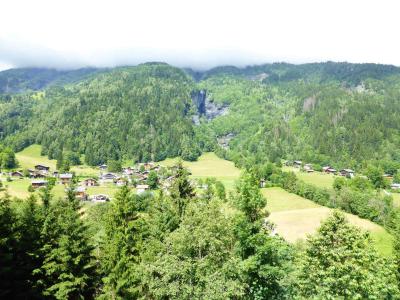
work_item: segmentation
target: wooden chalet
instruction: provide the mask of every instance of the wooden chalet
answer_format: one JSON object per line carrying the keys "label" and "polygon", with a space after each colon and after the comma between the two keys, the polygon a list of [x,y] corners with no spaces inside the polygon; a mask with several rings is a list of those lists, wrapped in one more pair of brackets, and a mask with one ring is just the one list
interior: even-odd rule
{"label": "wooden chalet", "polygon": [[300,168],[302,164],[302,161],[297,160],[293,162],[293,166],[299,168]]}
{"label": "wooden chalet", "polygon": [[86,188],[81,186],[75,189],[75,195],[77,199],[82,200],[87,200],[88,196],[86,192]]}
{"label": "wooden chalet", "polygon": [[69,173],[59,174],[60,183],[66,185],[66,184],[70,184],[72,182],[73,174]]}
{"label": "wooden chalet", "polygon": [[327,173],[328,174],[336,174],[337,172],[337,170],[330,166],[326,166],[324,167],[323,168],[323,172]]}
{"label": "wooden chalet", "polygon": [[97,186],[98,184],[97,180],[92,178],[87,178],[89,179],[85,179],[83,182],[83,186],[89,187],[92,186]]}
{"label": "wooden chalet", "polygon": [[305,172],[309,173],[314,172],[313,168],[311,164],[305,164],[303,168]]}
{"label": "wooden chalet", "polygon": [[47,186],[47,181],[43,180],[35,180],[31,182],[31,186],[36,189],[39,188]]}
{"label": "wooden chalet", "polygon": [[17,177],[21,178],[24,177],[23,173],[19,171],[14,171],[10,173],[10,176],[13,177]]}
{"label": "wooden chalet", "polygon": [[350,178],[353,178],[355,173],[355,171],[351,169],[343,169],[339,171],[339,175],[342,176]]}
{"label": "wooden chalet", "polygon": [[107,170],[107,165],[105,164],[101,164],[103,165],[99,165],[99,169],[102,170]]}
{"label": "wooden chalet", "polygon": [[127,185],[127,180],[125,178],[121,177],[120,177],[115,180],[115,184],[118,186],[123,186]]}
{"label": "wooden chalet", "polygon": [[91,197],[91,200],[94,202],[106,202],[110,200],[110,199],[108,195],[100,194],[99,195],[95,195]]}
{"label": "wooden chalet", "polygon": [[43,171],[48,172],[50,168],[51,167],[46,167],[48,166],[37,164],[39,165],[35,165],[34,167],[36,171]]}

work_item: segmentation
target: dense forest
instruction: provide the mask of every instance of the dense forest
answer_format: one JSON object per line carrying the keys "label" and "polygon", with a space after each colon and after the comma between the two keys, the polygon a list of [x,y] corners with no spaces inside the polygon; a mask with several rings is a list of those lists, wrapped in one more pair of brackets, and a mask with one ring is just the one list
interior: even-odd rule
{"label": "dense forest", "polygon": [[[242,68],[220,67],[204,72],[178,69],[162,63],[150,63],[132,67],[124,67],[106,70],[86,69],[75,71],[34,70],[26,69],[0,72],[0,91],[0,138],[3,144],[17,151],[36,142],[43,146],[43,153],[52,158],[59,158],[65,150],[85,156],[85,162],[91,166],[110,160],[132,159],[139,161],[159,160],[179,155],[189,160],[195,160],[202,151],[212,150],[242,166],[248,166],[269,161],[276,162],[282,159],[297,159],[321,165],[329,164],[338,168],[344,167],[364,169],[371,164],[387,169],[398,170],[400,158],[400,124],[398,120],[400,112],[400,69],[393,66],[369,64],[327,63],[297,65],[280,63]],[[207,102],[229,107],[228,114],[209,120],[199,113],[192,100],[193,91],[205,90]],[[230,135],[228,147],[219,147],[218,140]],[[199,124],[192,123],[192,117],[198,113],[200,118]],[[6,88],[10,82],[16,82],[15,89]]]}

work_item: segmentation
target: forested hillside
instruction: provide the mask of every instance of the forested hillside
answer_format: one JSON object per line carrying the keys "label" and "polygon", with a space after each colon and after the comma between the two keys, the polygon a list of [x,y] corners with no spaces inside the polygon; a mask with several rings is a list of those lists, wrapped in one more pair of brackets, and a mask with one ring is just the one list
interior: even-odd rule
{"label": "forested hillside", "polygon": [[98,73],[105,70],[93,68],[84,68],[76,70],[62,70],[38,68],[24,68],[20,69],[12,69],[0,72],[0,93],[16,93],[25,92],[31,90],[40,90],[51,85],[60,85],[77,82],[86,78],[95,73]]}
{"label": "forested hillside", "polygon": [[[57,158],[65,151],[71,151],[86,156],[86,163],[93,165],[112,159],[158,160],[179,155],[191,160],[196,159],[201,151],[213,150],[243,166],[285,159],[297,159],[318,164],[330,164],[339,167],[363,168],[369,164],[397,164],[400,160],[400,125],[398,121],[400,113],[400,69],[393,66],[369,64],[355,64],[326,62],[300,65],[281,63],[247,67],[242,69],[234,67],[220,67],[204,72],[178,69],[164,64],[156,63],[106,70],[79,70],[74,73],[51,71],[13,70],[0,73],[3,82],[0,86],[5,89],[4,82],[18,82],[11,91],[20,91],[26,89],[41,91],[15,94],[3,94],[0,98],[0,137],[6,145],[19,150],[33,143],[40,143],[49,158]],[[227,114],[211,119],[200,116],[200,122],[192,123],[192,116],[198,114],[192,102],[193,91],[204,90],[207,102],[227,107]],[[221,139],[227,141],[225,147],[220,147]]]}
{"label": "forested hillside", "polygon": [[57,158],[66,150],[84,154],[86,162],[92,166],[111,159],[118,160],[125,158],[132,158],[145,161],[162,159],[179,155],[194,159],[199,155],[190,118],[187,116],[191,108],[190,94],[193,88],[193,81],[181,70],[162,64],[147,64],[136,67],[118,68],[76,84],[50,88],[42,92],[5,97],[2,102],[0,112],[0,125],[7,144],[11,144],[17,150],[35,142],[43,145],[43,152],[51,158]]}

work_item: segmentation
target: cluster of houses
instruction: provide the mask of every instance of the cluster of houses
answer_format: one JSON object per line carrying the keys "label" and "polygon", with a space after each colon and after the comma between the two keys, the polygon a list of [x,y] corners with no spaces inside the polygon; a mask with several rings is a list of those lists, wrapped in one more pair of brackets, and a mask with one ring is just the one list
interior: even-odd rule
{"label": "cluster of houses", "polygon": [[[331,174],[345,177],[350,178],[354,178],[355,174],[355,171],[351,169],[345,169],[337,170],[331,166],[326,166],[322,167],[322,172],[327,174]],[[314,172],[314,170],[312,166],[312,164],[303,164],[303,162],[298,160],[292,162],[288,161],[287,160],[286,165],[291,166],[293,166],[300,169],[305,172],[310,173]],[[392,183],[390,187],[394,190],[400,190],[400,183]],[[389,174],[383,174],[383,177],[388,179],[389,180],[393,180],[393,176]]]}
{"label": "cluster of houses", "polygon": [[[322,173],[337,175],[345,177],[352,178],[355,176],[355,171],[351,169],[345,169],[337,170],[331,166],[330,165],[322,167]],[[296,160],[297,161],[293,161],[293,163],[289,162],[285,163],[288,165],[293,165],[293,166],[302,170],[305,172],[310,173],[314,172],[314,170],[312,164],[304,164],[304,166],[302,161]]]}
{"label": "cluster of houses", "polygon": [[66,189],[72,182],[76,183],[75,194],[78,199],[87,201],[100,202],[110,201],[110,196],[103,194],[89,196],[87,192],[87,188],[99,186],[134,186],[137,194],[142,194],[149,190],[149,186],[147,182],[150,172],[156,172],[159,180],[159,186],[168,193],[168,189],[172,186],[175,171],[174,167],[166,169],[154,163],[140,163],[132,167],[123,168],[121,172],[109,172],[106,164],[98,166],[100,176],[91,178],[84,178],[78,182],[72,173],[60,173],[57,171],[51,172],[50,167],[43,165],[36,165],[34,169],[30,169],[23,171],[15,171],[8,174],[11,177],[16,178],[31,177],[31,188],[38,189],[47,186],[50,178],[56,179],[56,183],[64,185]]}

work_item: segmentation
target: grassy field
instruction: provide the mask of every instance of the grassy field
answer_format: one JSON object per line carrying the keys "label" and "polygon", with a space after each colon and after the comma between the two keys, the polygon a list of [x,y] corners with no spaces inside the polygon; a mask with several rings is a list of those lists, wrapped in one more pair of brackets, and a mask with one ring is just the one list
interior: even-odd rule
{"label": "grassy field", "polygon": [[[50,167],[50,171],[56,170],[56,160],[50,160],[45,156],[41,156],[41,145],[31,145],[20,152],[16,153],[16,157],[22,169],[26,168],[31,170],[35,165],[40,164],[45,165]],[[75,166],[71,167],[71,172],[75,172],[77,176],[91,177],[99,175],[99,170],[95,168],[85,165]]]}
{"label": "grassy field", "polygon": [[332,189],[333,184],[335,176],[331,174],[326,174],[319,172],[314,172],[310,173],[302,172],[297,168],[284,166],[282,171],[291,171],[295,172],[296,176],[300,179],[307,183],[313,184],[319,187],[324,188]]}
{"label": "grassy field", "polygon": [[[184,161],[183,165],[189,169],[192,174],[191,177],[195,179],[204,179],[208,177],[214,177],[222,182],[228,190],[232,190],[234,188],[236,180],[240,177],[240,170],[234,166],[234,163],[220,158],[213,153],[206,153],[201,155],[198,160],[194,162],[190,162]],[[160,165],[167,166],[172,166],[178,161],[178,157],[173,159],[168,159],[161,162],[160,161]]]}
{"label": "grassy field", "polygon": [[[271,212],[269,219],[276,224],[276,228],[277,232],[290,242],[294,242],[306,239],[307,235],[315,233],[321,222],[329,216],[332,210],[326,207],[320,206],[308,200],[296,195],[287,192],[280,188],[266,188],[261,191],[267,199],[267,210]],[[362,219],[354,215],[345,213],[350,223],[370,232],[378,250],[385,255],[389,255],[392,253],[393,241],[393,237],[382,227],[368,220]]]}

